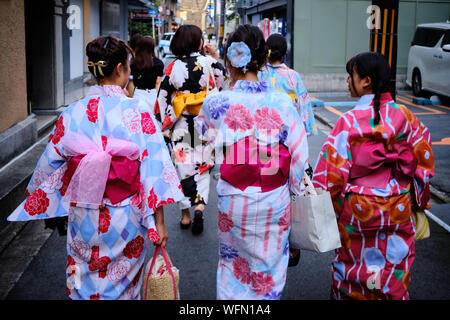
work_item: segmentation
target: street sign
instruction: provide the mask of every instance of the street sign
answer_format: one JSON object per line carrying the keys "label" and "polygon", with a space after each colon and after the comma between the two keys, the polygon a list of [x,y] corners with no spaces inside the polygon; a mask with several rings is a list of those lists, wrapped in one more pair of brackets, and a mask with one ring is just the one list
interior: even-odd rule
{"label": "street sign", "polygon": [[155,20],[155,25],[160,26],[164,25],[163,24],[163,20]]}
{"label": "street sign", "polygon": [[151,17],[156,18],[158,15],[158,11],[155,9],[150,9],[149,8],[148,13]]}

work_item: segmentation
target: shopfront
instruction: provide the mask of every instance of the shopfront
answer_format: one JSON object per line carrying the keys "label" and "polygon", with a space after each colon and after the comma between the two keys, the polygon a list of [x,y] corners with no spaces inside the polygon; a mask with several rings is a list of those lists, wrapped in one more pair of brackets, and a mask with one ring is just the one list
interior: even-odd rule
{"label": "shopfront", "polygon": [[239,12],[242,18],[243,23],[247,24],[257,25],[261,30],[263,32],[266,39],[272,34],[277,33],[281,34],[287,39],[288,45],[288,55],[285,61],[287,65],[292,66],[293,62],[293,51],[294,47],[293,38],[293,24],[292,26],[294,7],[294,0],[285,0],[271,1],[261,0],[259,1],[238,1],[237,6]]}

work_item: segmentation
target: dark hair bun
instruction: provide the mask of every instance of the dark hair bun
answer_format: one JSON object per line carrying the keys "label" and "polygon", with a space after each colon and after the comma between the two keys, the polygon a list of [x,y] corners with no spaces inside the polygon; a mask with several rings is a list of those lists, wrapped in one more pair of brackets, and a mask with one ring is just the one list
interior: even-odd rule
{"label": "dark hair bun", "polygon": [[266,62],[267,52],[267,48],[263,33],[258,27],[251,25],[248,24],[244,25],[240,25],[229,37],[225,51],[225,56],[227,55],[228,49],[233,42],[245,42],[249,48],[251,53],[251,61],[245,68],[249,71],[256,73],[263,67]]}
{"label": "dark hair bun", "polygon": [[285,38],[280,34],[272,34],[267,40],[267,46],[270,51],[269,60],[270,62],[281,61],[282,61],[287,52],[287,42]]}
{"label": "dark hair bun", "polygon": [[97,80],[100,79],[109,77],[112,73],[115,67],[121,62],[125,67],[129,54],[133,54],[133,52],[129,46],[123,41],[111,35],[106,36],[102,36],[95,39],[88,43],[86,47],[86,54],[88,58],[88,67],[90,72],[94,75]]}

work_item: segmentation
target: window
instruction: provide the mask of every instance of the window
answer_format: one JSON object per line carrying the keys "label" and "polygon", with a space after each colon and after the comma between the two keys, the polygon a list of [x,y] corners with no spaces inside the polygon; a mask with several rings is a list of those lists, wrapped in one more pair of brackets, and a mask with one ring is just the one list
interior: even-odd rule
{"label": "window", "polygon": [[443,46],[447,44],[450,44],[450,30],[447,30],[445,34],[444,38],[442,42],[442,45],[440,46]]}
{"label": "window", "polygon": [[441,29],[422,28],[418,28],[416,31],[412,45],[415,45],[429,47],[434,47],[440,39],[444,33],[446,31]]}

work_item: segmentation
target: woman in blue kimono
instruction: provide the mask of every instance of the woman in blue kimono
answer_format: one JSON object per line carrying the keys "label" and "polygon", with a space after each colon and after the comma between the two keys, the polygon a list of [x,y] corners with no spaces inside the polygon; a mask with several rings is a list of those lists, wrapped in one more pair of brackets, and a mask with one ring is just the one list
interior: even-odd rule
{"label": "woman in blue kimono", "polygon": [[139,299],[142,281],[146,247],[150,241],[162,246],[166,245],[168,237],[164,221],[163,205],[183,199],[180,183],[173,165],[158,124],[153,117],[148,105],[139,100],[128,98],[123,91],[129,79],[132,50],[122,41],[112,36],[103,36],[90,42],[86,48],[89,69],[99,83],[91,87],[86,97],[69,105],[59,117],[51,134],[46,148],[37,165],[27,189],[27,199],[8,217],[8,221],[19,221],[68,217],[67,236],[67,294],[72,299]]}

